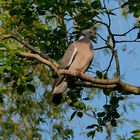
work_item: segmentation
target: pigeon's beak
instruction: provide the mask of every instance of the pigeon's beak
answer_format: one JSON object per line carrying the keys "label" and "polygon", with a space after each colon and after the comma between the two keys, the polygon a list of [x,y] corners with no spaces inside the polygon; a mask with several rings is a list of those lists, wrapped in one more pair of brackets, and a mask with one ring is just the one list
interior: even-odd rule
{"label": "pigeon's beak", "polygon": [[95,29],[92,29],[92,34],[91,39],[93,42],[97,44],[97,40],[96,31]]}

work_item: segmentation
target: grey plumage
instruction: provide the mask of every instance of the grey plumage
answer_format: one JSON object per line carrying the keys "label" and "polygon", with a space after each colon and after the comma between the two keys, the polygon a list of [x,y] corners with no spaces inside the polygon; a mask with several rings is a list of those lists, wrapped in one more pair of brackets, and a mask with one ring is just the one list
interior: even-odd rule
{"label": "grey plumage", "polygon": [[[93,58],[94,53],[92,43],[89,37],[94,35],[94,31],[90,29],[88,29],[81,32],[81,35],[78,40],[71,44],[67,49],[62,59],[58,68],[59,69],[66,69],[73,70],[81,72],[85,72],[88,68],[91,63],[91,62]],[[66,76],[61,75],[56,79],[54,84],[53,93],[52,102],[57,105],[61,102],[61,100],[63,93],[67,88],[68,84],[68,80],[64,77]]]}

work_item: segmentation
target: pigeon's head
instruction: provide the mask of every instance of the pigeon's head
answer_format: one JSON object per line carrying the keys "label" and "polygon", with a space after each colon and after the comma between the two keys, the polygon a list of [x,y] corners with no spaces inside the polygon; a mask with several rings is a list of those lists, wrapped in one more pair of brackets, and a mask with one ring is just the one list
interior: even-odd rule
{"label": "pigeon's head", "polygon": [[85,29],[87,30],[83,30],[81,33],[82,36],[90,38],[90,37],[94,35],[94,31],[91,29]]}
{"label": "pigeon's head", "polygon": [[96,41],[96,30],[91,28],[92,29],[87,29],[82,31],[80,35],[80,38],[83,37],[81,38],[85,37],[90,39],[94,41],[95,43]]}

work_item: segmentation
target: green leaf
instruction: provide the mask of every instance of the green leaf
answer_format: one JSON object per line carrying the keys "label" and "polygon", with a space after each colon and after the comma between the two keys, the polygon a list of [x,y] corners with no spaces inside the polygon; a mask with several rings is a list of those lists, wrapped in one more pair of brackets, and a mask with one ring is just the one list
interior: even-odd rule
{"label": "green leaf", "polygon": [[4,77],[4,84],[6,84],[10,82],[11,80],[11,78],[9,77]]}
{"label": "green leaf", "polygon": [[6,66],[6,68],[8,71],[12,69],[12,67],[10,66]]}
{"label": "green leaf", "polygon": [[116,140],[122,140],[122,139],[120,135],[116,135]]}
{"label": "green leaf", "polygon": [[78,111],[74,111],[71,116],[70,119],[71,120],[74,118],[77,112]]}
{"label": "green leaf", "polygon": [[27,77],[26,78],[26,82],[29,82],[33,80],[33,77],[29,76]]}
{"label": "green leaf", "polygon": [[99,117],[101,117],[105,116],[105,112],[101,112],[97,113],[98,118]]}
{"label": "green leaf", "polygon": [[139,17],[140,15],[140,10],[135,10],[137,11],[133,14],[137,17]]}
{"label": "green leaf", "polygon": [[82,100],[91,100],[89,99],[91,98],[87,97]]}
{"label": "green leaf", "polygon": [[140,129],[136,130],[135,130],[130,133],[132,133],[138,135],[140,135]]}
{"label": "green leaf", "polygon": [[80,110],[81,109],[82,110],[86,108],[86,105],[84,103],[80,102],[78,106]]}
{"label": "green leaf", "polygon": [[137,35],[137,39],[140,39],[140,31]]}
{"label": "green leaf", "polygon": [[94,138],[95,134],[95,130],[93,131],[91,131],[87,133],[87,137],[92,137],[92,140]]}
{"label": "green leaf", "polygon": [[103,119],[99,117],[98,120],[99,125],[105,126],[104,125],[106,124],[106,120],[105,122],[104,117]]}
{"label": "green leaf", "polygon": [[111,121],[111,125],[115,127],[117,126],[117,123],[115,119],[112,119]]}
{"label": "green leaf", "polygon": [[3,1],[4,0],[0,0],[0,5],[2,5]]}
{"label": "green leaf", "polygon": [[34,85],[30,84],[27,84],[27,88],[32,92],[35,92],[35,88]]}
{"label": "green leaf", "polygon": [[0,73],[3,73],[4,69],[4,67],[0,66]]}
{"label": "green leaf", "polygon": [[91,129],[98,126],[97,124],[94,124],[87,126],[86,130],[87,129]]}
{"label": "green leaf", "polygon": [[118,112],[113,112],[112,115],[114,118],[119,118],[120,116]]}
{"label": "green leaf", "polygon": [[96,73],[97,77],[101,79],[103,78],[103,76],[102,72],[101,72],[97,70]]}
{"label": "green leaf", "polygon": [[20,84],[17,88],[17,93],[21,95],[22,95],[25,90],[25,86],[22,84]]}
{"label": "green leaf", "polygon": [[110,110],[111,106],[112,105],[105,105],[103,106],[106,110]]}
{"label": "green leaf", "polygon": [[99,0],[96,0],[92,2],[91,5],[92,8],[97,9],[101,8],[101,4]]}
{"label": "green leaf", "polygon": [[75,102],[74,101],[73,106],[77,108],[79,104],[79,102]]}
{"label": "green leaf", "polygon": [[84,117],[83,116],[83,113],[81,112],[77,112],[77,116],[80,118]]}
{"label": "green leaf", "polygon": [[120,100],[124,100],[124,98],[125,97],[121,96],[117,98]]}
{"label": "green leaf", "polygon": [[6,94],[7,93],[7,89],[4,89],[4,88],[0,86],[0,93],[2,94]]}
{"label": "green leaf", "polygon": [[0,96],[0,103],[3,103],[5,101],[3,99],[4,97],[1,93]]}
{"label": "green leaf", "polygon": [[115,96],[111,98],[110,103],[111,105],[115,105],[118,104],[119,100],[118,97]]}
{"label": "green leaf", "polygon": [[100,126],[98,126],[97,129],[98,132],[102,132],[103,130],[104,129]]}
{"label": "green leaf", "polygon": [[22,9],[14,9],[10,10],[9,14],[12,16],[17,15],[19,16],[22,15]]}
{"label": "green leaf", "polygon": [[[115,92],[113,90],[107,89],[103,89],[103,93],[108,96],[109,95],[111,95]],[[106,79],[105,77],[104,79]]]}

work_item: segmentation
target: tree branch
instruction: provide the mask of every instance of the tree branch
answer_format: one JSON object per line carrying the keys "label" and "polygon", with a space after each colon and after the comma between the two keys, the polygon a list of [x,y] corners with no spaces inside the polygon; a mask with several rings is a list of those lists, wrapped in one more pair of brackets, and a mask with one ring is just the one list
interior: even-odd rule
{"label": "tree branch", "polygon": [[11,35],[6,35],[3,39],[13,38],[14,39],[20,43],[25,47],[32,51],[33,52],[48,60],[51,61],[51,62],[56,64],[57,66],[57,63],[52,59],[48,56],[41,52],[35,49],[35,47],[34,47],[28,43],[23,39],[21,37],[16,31],[13,31]]}
{"label": "tree branch", "polygon": [[84,81],[77,81],[73,84],[75,84],[75,86],[90,87],[96,88],[107,89],[113,89],[118,86],[117,85],[117,84],[106,85],[105,83],[105,85],[101,84],[95,84],[90,82]]}
{"label": "tree branch", "polygon": [[120,34],[112,34],[115,36],[125,36],[126,35],[133,30],[139,28],[135,26],[131,28],[131,29],[124,33]]}
{"label": "tree branch", "polygon": [[[108,24],[101,21],[95,20],[96,22],[101,24],[105,26],[106,27],[108,31],[108,35],[107,40],[102,39],[105,41],[105,42],[108,48],[111,49],[112,53],[111,59],[108,66],[106,70],[106,74],[107,74],[112,63],[113,59],[114,56],[116,64],[116,71],[118,79],[120,76],[120,70],[119,59],[117,53],[117,51],[115,49],[116,45],[116,41],[115,40],[114,35],[111,30],[111,23],[109,14],[107,12],[109,22],[109,26]],[[106,8],[105,4],[105,0],[104,3],[104,5]],[[100,35],[99,37],[101,38]]]}
{"label": "tree branch", "polygon": [[18,53],[16,54],[23,57],[35,59],[44,64],[50,67],[53,71],[57,72],[57,70],[58,64],[52,62],[48,60],[47,60],[39,55],[37,54],[29,53],[23,52]]}
{"label": "tree branch", "polygon": [[76,86],[92,87],[97,88],[104,88],[120,90],[122,91],[129,92],[129,94],[133,94],[140,95],[140,87],[135,86],[125,83],[119,79],[118,78],[110,79],[99,79],[85,75],[86,74],[75,71],[65,70],[66,69],[57,70],[58,65],[56,65],[51,62],[50,61],[43,58],[37,54],[21,52],[17,55],[24,57],[26,57],[32,59],[32,58],[37,60],[42,63],[48,66],[52,69],[59,75],[66,75],[84,80],[85,81],[79,81],[75,82]]}
{"label": "tree branch", "polygon": [[[132,85],[126,83],[122,81],[118,78],[110,79],[99,79],[85,75],[85,74],[80,72],[68,70],[62,69],[57,70],[58,64],[52,63],[51,61],[47,60],[39,55],[37,54],[22,52],[18,53],[17,54],[17,55],[23,57],[31,59],[34,59],[50,67],[56,74],[61,75],[67,75],[73,77],[78,78],[84,81],[76,81],[75,84],[76,86],[91,87],[96,88],[100,88],[104,89],[104,88],[117,90],[123,92],[125,94],[131,94],[140,95],[140,87],[139,87]],[[0,49],[3,50],[7,50],[4,48]]]}
{"label": "tree branch", "polygon": [[[78,71],[73,71],[62,69],[63,70],[58,70],[58,73],[62,75],[68,75],[72,77],[76,77],[83,80],[90,82],[90,83],[85,83],[89,86],[87,87],[92,86],[90,87],[94,86],[92,87],[96,86],[94,87],[100,86],[97,88],[106,88],[113,89],[123,92],[125,94],[131,94],[140,95],[140,87],[128,84],[122,81],[118,78],[110,79],[99,79],[85,75],[84,73],[76,72]],[[89,84],[91,83],[91,85]],[[109,88],[108,86],[109,84]]]}
{"label": "tree branch", "polygon": [[120,43],[127,42],[140,42],[140,40],[134,39],[136,40],[120,40],[116,41],[116,43]]}

